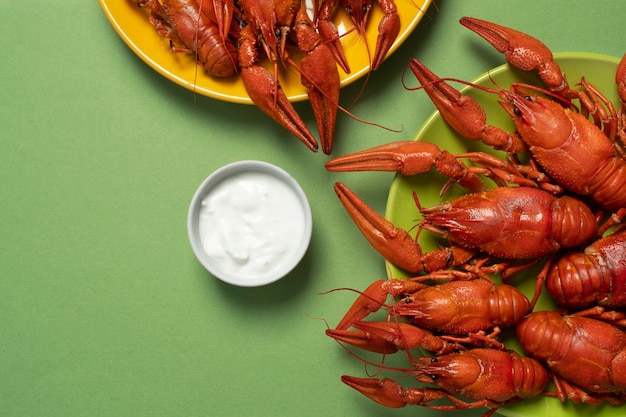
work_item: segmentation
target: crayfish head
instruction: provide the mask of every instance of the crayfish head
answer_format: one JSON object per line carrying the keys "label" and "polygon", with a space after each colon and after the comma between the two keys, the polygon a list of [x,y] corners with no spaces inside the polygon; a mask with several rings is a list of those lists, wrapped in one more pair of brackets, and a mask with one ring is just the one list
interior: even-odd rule
{"label": "crayfish head", "polygon": [[521,138],[529,147],[539,147],[545,149],[554,149],[565,143],[570,136],[572,125],[566,113],[567,110],[557,103],[544,97],[527,94],[520,94],[515,91],[503,91],[500,95],[503,101],[498,102],[512,119]]}
{"label": "crayfish head", "polygon": [[343,0],[342,2],[352,21],[354,25],[361,34],[365,34],[365,28],[372,5],[372,0]]}
{"label": "crayfish head", "polygon": [[419,368],[419,381],[433,383],[453,393],[461,393],[466,387],[475,383],[482,372],[482,368],[480,364],[473,356],[455,353],[431,358],[422,358],[418,359],[424,364]]}

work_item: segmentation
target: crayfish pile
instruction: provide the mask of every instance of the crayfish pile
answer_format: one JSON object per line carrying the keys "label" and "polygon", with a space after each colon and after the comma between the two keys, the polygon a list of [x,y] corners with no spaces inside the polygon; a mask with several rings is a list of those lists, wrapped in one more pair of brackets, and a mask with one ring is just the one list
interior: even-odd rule
{"label": "crayfish pile", "polygon": [[[463,17],[461,23],[491,43],[513,67],[538,73],[545,86],[514,84],[507,90],[491,90],[516,127],[515,133],[486,124],[486,114],[475,99],[461,93],[414,58],[408,65],[451,128],[467,139],[481,142],[506,154],[504,158],[478,151],[454,155],[433,143],[417,141],[396,142],[332,159],[326,166],[329,171],[381,170],[414,176],[434,169],[449,179],[441,193],[456,183],[470,192],[432,207],[421,207],[418,194],[413,195],[422,219],[416,229],[440,236],[443,241],[438,249],[425,253],[416,238],[372,210],[343,183],[335,184],[336,194],[364,236],[382,256],[412,277],[376,281],[363,291],[337,326],[325,332],[350,350],[354,347],[385,355],[404,350],[409,363],[403,370],[424,386],[406,388],[390,378],[342,376],[342,381],[380,404],[391,407],[418,405],[442,411],[486,407],[488,417],[504,404],[542,395],[580,404],[623,404],[626,400],[626,228],[623,218],[626,214],[626,54],[617,68],[616,79],[621,108],[617,108],[593,85],[584,79],[573,89],[544,43],[522,32],[474,18]],[[518,272],[536,270],[537,282],[531,299],[511,284]],[[545,287],[559,309],[538,310],[535,303]],[[501,339],[504,332],[512,333],[522,351],[510,350]],[[363,320],[380,309],[387,312],[386,321]]]}
{"label": "crayfish pile", "polygon": [[[315,1],[316,9],[309,15],[305,0],[238,0],[236,4],[234,0],[132,0],[150,11],[150,21],[162,37],[170,38],[171,51],[194,53],[198,64],[212,77],[231,77],[240,74],[249,97],[259,108],[297,137],[312,151],[318,151],[318,142],[302,120],[281,88],[278,75],[280,65],[297,71],[307,92],[316,120],[323,153],[332,153],[333,140],[339,102],[340,80],[338,66],[346,73],[350,73],[350,65],[345,56],[338,31],[332,19],[338,0]],[[400,18],[393,0],[380,2],[384,15],[378,26],[379,35],[370,66],[373,71],[380,66],[400,31]],[[356,29],[363,37],[372,1],[361,4],[344,3]],[[271,69],[266,68],[261,61],[263,54],[271,64]],[[303,55],[299,62],[295,55]]]}

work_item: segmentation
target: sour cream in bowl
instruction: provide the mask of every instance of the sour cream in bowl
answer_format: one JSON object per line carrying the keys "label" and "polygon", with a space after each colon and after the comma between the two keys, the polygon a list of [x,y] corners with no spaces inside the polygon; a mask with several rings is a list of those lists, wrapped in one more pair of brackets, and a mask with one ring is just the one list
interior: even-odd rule
{"label": "sour cream in bowl", "polygon": [[274,282],[285,276],[300,262],[308,247],[312,231],[312,217],[309,202],[302,188],[290,174],[277,166],[261,161],[247,160],[226,165],[212,173],[200,186],[194,195],[189,209],[187,226],[191,246],[198,260],[212,275],[230,284],[247,287],[260,286]]}

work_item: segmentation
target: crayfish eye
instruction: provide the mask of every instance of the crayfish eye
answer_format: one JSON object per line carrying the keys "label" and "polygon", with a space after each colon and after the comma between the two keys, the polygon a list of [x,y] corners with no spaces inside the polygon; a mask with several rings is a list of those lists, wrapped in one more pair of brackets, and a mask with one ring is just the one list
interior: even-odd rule
{"label": "crayfish eye", "polygon": [[431,363],[435,363],[439,361],[438,360],[436,357],[432,357],[430,360]]}
{"label": "crayfish eye", "polygon": [[363,6],[362,9],[362,14],[365,15],[368,13],[368,8],[365,6]]}
{"label": "crayfish eye", "polygon": [[520,116],[520,117],[522,116],[522,112],[521,111],[517,106],[513,106],[513,112],[516,116]]}

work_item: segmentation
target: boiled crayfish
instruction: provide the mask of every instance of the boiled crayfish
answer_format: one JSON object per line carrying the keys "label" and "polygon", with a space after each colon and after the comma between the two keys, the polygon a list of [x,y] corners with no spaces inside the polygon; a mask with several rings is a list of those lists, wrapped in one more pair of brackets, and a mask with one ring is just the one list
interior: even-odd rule
{"label": "boiled crayfish", "polygon": [[[516,134],[508,133],[496,127],[486,125],[484,112],[470,97],[464,97],[445,82],[440,80],[418,60],[411,60],[410,67],[440,111],[443,118],[460,134],[470,139],[483,141],[489,145],[513,153],[519,153],[527,149],[544,172],[534,174],[535,177],[546,174],[559,186],[578,195],[588,197],[599,208],[610,211],[618,211],[626,207],[626,166],[624,146],[624,137],[617,130],[623,130],[624,120],[624,108],[618,113],[610,102],[592,85],[582,80],[584,91],[571,89],[558,66],[552,59],[552,54],[543,43],[520,32],[482,20],[466,17],[461,19],[461,23],[485,38],[500,51],[504,52],[509,63],[523,70],[537,69],[552,91],[564,100],[578,99],[581,104],[578,111],[571,110],[547,98],[529,93],[518,86],[513,86],[512,90],[500,92],[501,104],[513,120],[517,129]],[[626,81],[625,54],[615,76],[622,102],[626,100],[623,85]],[[589,114],[593,115],[594,124],[587,118]],[[531,169],[525,169],[524,173],[530,173]]]}
{"label": "boiled crayfish", "polygon": [[[240,72],[247,92],[253,102],[263,111],[297,137],[312,151],[317,151],[318,143],[281,88],[278,79],[279,62],[295,69],[300,73],[314,111],[324,152],[331,153],[339,98],[339,75],[330,50],[321,40],[306,12],[304,4],[298,0],[270,1],[241,0],[236,10],[233,1],[193,0],[137,0],[137,4],[150,10],[151,21],[161,35],[169,37],[175,43],[196,54],[196,59],[210,75],[229,77]],[[299,66],[287,52],[288,37],[291,32],[295,33],[298,48],[306,54]],[[259,53],[262,49],[273,66],[273,73],[260,65]],[[213,70],[221,61],[226,61],[225,69],[218,72]],[[235,21],[239,25],[232,28]]]}
{"label": "boiled crayfish", "polygon": [[[318,32],[317,25],[334,29],[331,19],[333,4],[329,1],[324,3],[314,17],[309,17],[304,0],[240,0],[235,4],[234,0],[133,0],[140,6],[150,10],[150,20],[160,35],[170,39],[173,52],[190,52],[195,54],[196,60],[210,76],[231,77],[240,72],[247,95],[260,109],[303,142],[312,151],[318,151],[318,142],[299,115],[282,89],[279,80],[279,68],[285,67],[299,73],[315,115],[321,146],[324,153],[331,154],[339,102],[340,79],[334,56],[341,47],[338,36],[324,31],[325,39]],[[382,2],[386,14],[379,28],[379,40],[372,69],[376,69],[385,57],[400,28],[400,22],[392,0]],[[367,17],[367,12],[354,22],[363,32]],[[371,7],[371,1],[366,5],[347,3],[346,7],[360,10]],[[263,59],[271,62],[271,71],[261,64]],[[298,61],[294,56],[294,48],[304,57]],[[349,73],[349,67],[344,57],[343,67]]]}
{"label": "boiled crayfish", "polygon": [[[539,362],[527,357],[523,357],[512,351],[479,348],[435,357],[417,358],[415,366],[410,372],[416,375],[416,381],[435,384],[440,388],[404,388],[398,383],[388,378],[383,379],[342,376],[342,381],[378,403],[387,407],[398,408],[408,405],[418,405],[441,411],[448,411],[486,407],[491,409],[482,416],[487,417],[493,414],[505,403],[534,397],[542,393],[549,380],[549,375]],[[437,400],[448,400],[448,404],[438,404]],[[458,399],[456,395],[467,398],[471,401]]]}
{"label": "boiled crayfish", "polygon": [[553,262],[549,263],[546,280],[546,288],[557,303],[562,306],[571,309],[587,308],[596,305],[612,308],[626,308],[626,229],[602,238],[594,242],[580,252],[576,251],[565,253]]}
{"label": "boiled crayfish", "polygon": [[[343,51],[338,31],[331,18],[336,8],[337,3],[341,3],[348,13],[355,27],[365,40],[365,32],[369,14],[373,3],[373,0],[323,0],[321,4],[318,16],[318,27],[321,35],[330,46],[337,62],[346,73],[350,73],[350,67]],[[371,68],[374,70],[378,69],[398,35],[400,30],[400,20],[394,0],[378,0],[385,14],[377,27],[379,33],[373,59],[371,59]]]}
{"label": "boiled crayfish", "polygon": [[[448,345],[438,346],[436,350],[427,345],[422,345],[423,338],[417,338],[406,329],[397,327],[399,322],[365,322],[361,320],[370,314],[376,312],[383,306],[387,296],[401,297],[399,302],[386,307],[389,313],[395,317],[407,320],[412,329],[418,329],[445,335],[437,338],[442,341],[494,345],[503,349],[503,345],[494,339],[502,327],[511,327],[530,312],[531,306],[529,301],[521,291],[509,285],[498,285],[482,280],[459,281],[455,280],[439,285],[432,286],[421,283],[418,278],[404,280],[375,281],[358,298],[335,329],[326,330],[327,335],[365,350],[378,351],[367,346],[378,346],[384,342],[398,341],[397,347],[403,349],[421,347],[433,351],[440,351]],[[418,340],[420,343],[405,343],[409,340]],[[354,326],[357,330],[348,330]]]}
{"label": "boiled crayfish", "polygon": [[[442,195],[456,182],[471,193],[425,209],[414,194],[415,205],[422,216],[415,238],[369,208],[343,184],[337,183],[334,191],[367,240],[390,262],[415,275],[405,280],[376,281],[360,296],[335,329],[327,330],[328,335],[347,345],[383,353],[407,349],[408,366],[394,369],[418,376],[416,381],[434,384],[438,388],[404,388],[390,379],[342,377],[342,381],[379,403],[393,408],[413,404],[445,411],[483,406],[490,408],[484,415],[491,415],[501,404],[541,394],[581,403],[623,403],[626,399],[626,357],[625,314],[605,309],[624,307],[625,257],[626,175],[625,144],[626,54],[617,68],[616,82],[622,108],[618,109],[595,87],[583,79],[580,89],[571,88],[546,45],[519,31],[474,18],[462,18],[461,23],[482,36],[504,53],[509,64],[525,70],[537,70],[546,87],[513,84],[508,91],[483,88],[499,97],[501,106],[515,123],[515,133],[488,124],[485,112],[474,98],[463,95],[414,58],[408,66],[434,102],[444,120],[462,136],[505,152],[505,159],[481,151],[454,155],[430,142],[400,141],[332,159],[325,165],[329,171],[381,170],[413,176],[433,169],[450,178],[441,190]],[[504,282],[514,273],[544,260],[533,298],[521,311],[516,304],[494,296],[500,286],[490,282],[498,273]],[[557,301],[572,310],[592,306],[584,312],[532,312],[544,279]],[[530,362],[521,362],[499,342],[495,329],[501,325],[515,326],[517,339]],[[447,241],[436,250],[424,254],[417,240],[422,230],[434,231]],[[385,306],[388,319],[373,326],[361,319]],[[430,350],[432,356],[413,358],[412,349]],[[487,323],[475,328],[465,323],[476,323],[477,310]],[[408,326],[417,327],[416,336],[427,330],[429,339],[413,337]],[[453,287],[463,288],[463,297],[451,297]],[[551,375],[557,391],[547,391],[546,384]],[[431,327],[431,320],[443,320],[443,324]],[[495,393],[493,386],[503,387],[505,393]],[[395,297],[392,303],[384,304],[388,294]],[[453,280],[443,284],[430,283],[442,279]],[[511,318],[504,323],[497,322],[501,316]],[[449,327],[448,323],[464,323],[458,327]],[[496,305],[504,310],[495,315]]]}
{"label": "boiled crayfish", "polygon": [[565,316],[553,311],[541,311],[532,313],[518,324],[516,332],[523,350],[532,357],[545,363],[553,372],[557,391],[555,395],[563,401],[569,399],[575,402],[596,404],[605,401],[615,404],[621,404],[626,401],[626,333],[609,323],[593,318],[594,314],[602,316],[604,310],[592,309],[591,310]]}
{"label": "boiled crayfish", "polygon": [[238,73],[237,56],[237,51],[234,40],[229,36],[236,27],[232,18],[233,4],[224,3],[220,5],[208,0],[200,0],[200,4],[193,0],[135,0],[138,6],[148,9],[150,13],[149,19],[159,35],[169,39],[172,52],[180,52],[195,53],[197,61],[208,74],[217,77],[230,77]]}
{"label": "boiled crayfish", "polygon": [[419,244],[409,235],[408,231],[397,228],[390,222],[370,208],[342,183],[336,183],[335,190],[345,208],[363,234],[376,250],[392,263],[410,273],[431,272],[465,264],[478,252],[505,259],[532,259],[555,253],[561,248],[573,248],[585,243],[597,233],[598,224],[594,213],[580,200],[567,196],[557,197],[538,188],[522,187],[517,188],[501,187],[487,191],[469,194],[433,207],[420,209],[424,219],[419,228],[439,234],[448,239],[451,246],[424,254]]}

